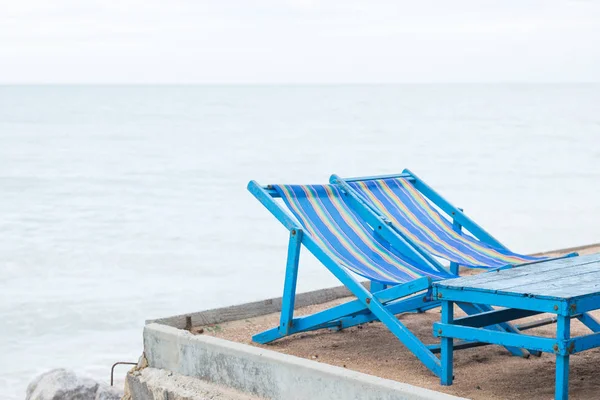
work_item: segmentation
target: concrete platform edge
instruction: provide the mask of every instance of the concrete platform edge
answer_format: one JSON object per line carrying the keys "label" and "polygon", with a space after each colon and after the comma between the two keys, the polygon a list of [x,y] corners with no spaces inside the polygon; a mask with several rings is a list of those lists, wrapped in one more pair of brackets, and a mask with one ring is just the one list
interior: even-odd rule
{"label": "concrete platform edge", "polygon": [[152,323],[144,328],[144,348],[149,367],[171,371],[178,374],[199,378],[206,381],[238,390],[252,395],[276,400],[305,399],[322,400],[335,398],[342,399],[375,400],[447,400],[460,398],[398,382],[268,350],[204,335],[193,335],[186,331],[163,325]]}

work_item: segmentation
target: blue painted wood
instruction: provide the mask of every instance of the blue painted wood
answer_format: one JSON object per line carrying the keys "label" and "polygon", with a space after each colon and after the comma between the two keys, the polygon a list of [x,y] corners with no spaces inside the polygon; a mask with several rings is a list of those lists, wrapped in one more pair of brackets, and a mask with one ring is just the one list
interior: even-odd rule
{"label": "blue painted wood", "polygon": [[369,290],[370,288],[371,293],[377,292],[385,289],[386,287],[386,285],[380,282],[371,280]]}
{"label": "blue painted wood", "polygon": [[[378,319],[370,310],[356,301],[352,301],[307,316],[295,318],[288,334],[291,334],[325,328],[329,328],[339,330],[374,321]],[[385,308],[393,315],[414,310],[421,305],[423,300],[421,296],[416,296],[390,303]],[[263,344],[282,338],[287,335],[282,335],[278,328],[274,328],[252,336],[253,341]]]}
{"label": "blue painted wood", "polygon": [[507,269],[500,269],[492,270],[485,274],[474,275],[445,281],[443,286],[454,287],[468,286],[472,288],[483,287],[489,283],[496,282],[501,285],[513,279],[518,282],[528,275],[536,275],[554,270],[560,270],[573,264],[578,265],[584,264],[587,256],[576,257],[576,261],[571,260],[571,258],[564,258],[556,260],[550,260],[546,263],[527,264],[520,266]]}
{"label": "blue painted wood", "polygon": [[573,354],[594,348],[600,347],[600,332],[596,332],[596,333],[583,336],[576,337],[571,339],[567,346],[568,348],[572,345],[572,349],[571,354]]}
{"label": "blue painted wood", "polygon": [[580,321],[581,322],[593,332],[598,333],[596,332],[600,332],[600,322],[590,315],[591,314],[583,313],[585,314],[581,314],[577,315],[577,317]]}
{"label": "blue painted wood", "polygon": [[[490,345],[490,344],[480,342],[458,341],[453,341],[453,351],[455,351],[463,349],[467,349],[476,347],[480,347]],[[441,343],[439,344],[431,344],[427,346],[434,354],[441,353]]]}
{"label": "blue painted wood", "polygon": [[[441,385],[447,386],[452,385],[453,377],[453,341],[452,337],[447,337],[443,336],[441,340],[441,362],[442,368],[440,380],[441,380]],[[449,301],[442,301],[442,324],[453,324],[453,302]]]}
{"label": "blue painted wood", "polygon": [[[551,324],[556,322],[556,318],[554,317],[552,318],[547,318],[530,323],[515,325],[515,327],[519,332]],[[490,343],[470,341],[455,341],[453,345],[454,350],[456,350],[493,345]],[[435,354],[441,351],[441,344],[431,344],[426,346]],[[531,354],[541,355],[541,352],[537,351],[529,350]]]}
{"label": "blue painted wood", "polygon": [[471,316],[459,318],[454,321],[454,324],[463,326],[478,327],[487,327],[498,323],[540,314],[540,312],[536,311],[525,310],[505,308],[505,309],[487,311]]}
{"label": "blue painted wood", "polygon": [[514,282],[508,282],[504,284],[499,282],[494,285],[488,285],[487,288],[500,291],[509,291],[515,293],[523,293],[548,297],[563,298],[573,298],[584,294],[595,293],[599,291],[600,287],[600,282],[595,281],[600,275],[600,263],[593,263],[587,265],[572,267],[545,273],[544,275],[538,274],[522,279],[520,283]]}
{"label": "blue painted wood", "polygon": [[421,179],[408,169],[404,169],[402,173],[410,175],[414,179],[413,184],[422,194],[443,211],[451,218],[455,220],[463,226],[467,230],[478,239],[489,244],[503,249],[507,249],[504,245],[479,225],[472,220],[456,207],[455,207]]}
{"label": "blue painted wood", "polygon": [[598,304],[600,304],[600,293],[596,293],[592,294],[586,295],[575,298],[570,299],[568,302],[568,308],[572,315],[586,312],[598,309]]}
{"label": "blue painted wood", "polygon": [[451,288],[466,288],[470,291],[480,290],[484,292],[503,293],[516,296],[525,295],[541,298],[564,300],[590,295],[600,292],[600,253],[586,256],[573,257],[527,265],[511,269],[500,270],[496,272],[447,280],[441,283],[440,287]]}
{"label": "blue painted wood", "polygon": [[441,323],[434,323],[434,336],[439,337],[450,337],[470,341],[478,341],[505,346],[509,346],[529,348],[539,351],[554,353],[554,345],[559,344],[558,350],[566,353],[566,348],[564,344],[558,343],[555,339],[535,336],[497,331],[493,331],[485,329]]}
{"label": "blue painted wood", "polygon": [[357,177],[345,178],[344,180],[347,182],[362,181],[371,180],[382,179],[403,178],[410,180],[413,180],[413,176],[407,173],[401,173],[399,174],[395,174],[383,175],[373,176]]}
{"label": "blue painted wood", "polygon": [[[560,352],[556,356],[556,368],[555,391],[555,400],[568,400],[569,374],[569,353]],[[570,318],[565,316],[559,316],[557,323],[557,333],[556,337],[559,342],[564,341],[568,341],[570,338]]]}
{"label": "blue painted wood", "polygon": [[[555,299],[547,299],[532,297],[520,294],[503,294],[499,295],[495,293],[479,289],[467,290],[464,288],[457,288],[437,287],[435,282],[433,290],[433,296],[439,300],[444,299],[453,301],[480,304],[492,304],[498,306],[512,308],[520,308],[535,311],[569,315],[568,304],[566,301],[562,301]],[[558,306],[558,310],[555,310],[555,306]]]}
{"label": "blue painted wood", "polygon": [[[458,275],[459,275],[459,264],[455,262],[451,262],[450,265],[450,270],[453,274]],[[452,226],[454,231],[461,233],[462,229],[462,226],[459,221],[457,221],[454,217],[453,219],[453,224]],[[461,212],[465,211],[462,208],[457,209]]]}
{"label": "blue painted wood", "polygon": [[[262,344],[270,342],[290,334],[314,329],[314,327],[327,323],[333,322],[345,317],[358,315],[360,313],[367,313],[370,315],[355,319],[353,325],[377,320],[377,318],[361,300],[354,300],[304,317],[294,319],[286,333],[278,328],[263,332],[254,336],[253,340]],[[397,303],[389,307],[388,311],[393,315],[402,312],[410,311],[423,306],[424,302],[423,295],[408,299],[410,301],[405,302],[397,299],[406,297],[422,291],[430,286],[430,278],[424,277],[408,283],[388,288],[373,295],[383,304],[385,304],[397,300]],[[339,322],[326,327],[334,326],[340,329],[346,328],[350,325]]]}
{"label": "blue painted wood", "polygon": [[294,312],[295,298],[299,261],[300,252],[303,233],[302,229],[297,228],[290,231],[286,269],[284,285],[284,290],[282,298],[282,305],[279,330],[282,335],[287,335],[291,326]]}
{"label": "blue painted wood", "polygon": [[511,279],[518,279],[528,275],[536,275],[555,270],[560,270],[572,266],[579,266],[588,263],[596,262],[597,258],[596,254],[589,256],[583,256],[572,258],[565,258],[557,260],[550,260],[546,262],[532,264],[528,264],[508,269],[495,270],[485,274],[473,275],[445,281],[443,286],[450,286],[457,287],[464,286],[475,287],[497,281],[502,281],[499,283],[504,283]]}
{"label": "blue painted wood", "polygon": [[[444,323],[446,317],[442,314],[442,322],[434,324],[434,336],[447,337],[472,342],[484,342],[507,346],[512,346],[553,353],[556,355],[556,368],[555,399],[568,399],[569,355],[600,346],[600,323],[585,311],[600,309],[600,254],[591,255],[550,261],[468,277],[454,279],[433,283],[433,296],[439,300],[510,307],[502,310],[491,311],[458,319],[451,323]],[[557,315],[557,330],[555,338],[550,338],[497,331],[485,326],[495,322],[532,315],[539,312],[549,312]],[[582,322],[594,333],[574,338],[570,337],[570,318],[577,318]],[[446,364],[442,363],[443,373]]]}
{"label": "blue painted wood", "polygon": [[[435,308],[441,305],[437,302],[431,302],[423,303],[423,297],[419,295],[410,298],[399,300],[395,302],[388,303],[386,307],[389,312],[394,315],[407,312],[413,312],[421,307],[427,308]],[[341,318],[339,321],[339,326],[336,327],[336,330],[346,329],[347,328],[378,320],[378,319],[374,314],[367,310],[366,312],[358,314],[354,316]]]}
{"label": "blue painted wood", "polygon": [[409,282],[402,284],[396,285],[380,291],[373,294],[373,297],[382,303],[386,303],[393,300],[422,291],[426,290],[430,288],[432,283],[431,278],[427,277],[422,277]]}

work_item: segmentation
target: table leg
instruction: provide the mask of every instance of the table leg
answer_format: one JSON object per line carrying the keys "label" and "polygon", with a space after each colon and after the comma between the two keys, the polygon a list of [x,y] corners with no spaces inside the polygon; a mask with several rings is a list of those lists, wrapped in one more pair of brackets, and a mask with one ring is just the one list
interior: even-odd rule
{"label": "table leg", "polygon": [[[555,399],[558,400],[568,400],[569,372],[569,355],[564,355],[556,354],[556,366]],[[557,323],[557,340],[566,340],[570,339],[570,317],[562,316],[558,316]]]}
{"label": "table leg", "polygon": [[[441,379],[441,385],[448,386],[452,384],[453,378],[453,339],[451,338],[441,337],[441,364],[442,368]],[[442,301],[442,309],[441,322],[447,324],[452,324],[454,319],[453,316],[453,307],[454,303],[450,301]]]}

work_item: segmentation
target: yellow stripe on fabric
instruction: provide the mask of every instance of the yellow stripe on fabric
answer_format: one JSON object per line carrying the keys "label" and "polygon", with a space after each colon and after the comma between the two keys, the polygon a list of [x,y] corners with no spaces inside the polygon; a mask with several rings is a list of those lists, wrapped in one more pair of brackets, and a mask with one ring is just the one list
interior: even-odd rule
{"label": "yellow stripe on fabric", "polygon": [[479,264],[478,260],[472,256],[465,254],[458,249],[450,245],[440,237],[420,220],[406,205],[389,186],[386,182],[380,181],[376,183],[387,195],[394,205],[403,211],[406,216],[418,227],[432,240],[436,242],[450,253],[463,258],[469,261],[475,265]]}
{"label": "yellow stripe on fabric", "polygon": [[[390,213],[386,217],[390,218],[401,231],[408,237],[426,249],[433,254],[441,253],[435,249],[428,243],[424,241],[414,234],[401,223]],[[363,187],[363,191],[374,204],[378,206],[380,210],[386,210],[385,206],[368,187],[365,182],[358,182],[356,183]],[[441,240],[431,232],[430,238],[437,242],[455,256],[451,261],[461,261],[457,258],[462,256],[460,254],[457,249],[447,246],[443,246],[445,242]],[[405,215],[409,213],[408,209],[400,199],[392,198],[388,195],[393,204],[398,208],[404,211]],[[417,228],[428,229],[414,215],[410,219]],[[470,259],[475,265],[479,264],[476,260],[471,257],[462,257]],[[382,187],[381,189],[385,191]]]}
{"label": "yellow stripe on fabric", "polygon": [[[344,261],[343,257],[334,247],[335,253],[331,251],[331,246],[328,241],[320,235],[318,231],[310,232],[315,240],[323,249],[326,252],[333,258],[346,267],[360,275],[364,274],[365,272],[358,269],[354,268],[345,261]],[[295,211],[297,216],[301,219],[305,227],[310,227],[309,221],[304,217],[302,212],[294,202],[294,198],[289,189],[284,186],[280,186],[284,195],[288,198],[288,202]],[[385,278],[392,282],[396,282],[399,280],[395,277],[393,277],[386,274]]]}
{"label": "yellow stripe on fabric", "polygon": [[[444,231],[458,240],[465,242],[464,238],[457,232],[450,228],[441,219],[441,215],[434,210],[429,203],[417,190],[411,183],[404,179],[398,179],[402,184],[402,185],[412,196],[425,210],[430,217],[433,218]],[[497,250],[484,246],[474,241],[467,241],[468,244],[486,254],[492,257],[507,261],[522,261],[525,260],[517,256],[506,255],[498,252]]]}
{"label": "yellow stripe on fabric", "polygon": [[338,211],[343,219],[354,232],[368,247],[372,251],[377,254],[391,265],[397,268],[409,276],[413,278],[421,277],[422,276],[412,269],[406,266],[402,260],[387,250],[381,251],[382,247],[379,243],[373,242],[369,236],[364,231],[365,228],[357,222],[355,218],[349,213],[337,196],[334,196],[332,189],[329,187],[325,187],[325,189],[328,194],[333,205]]}
{"label": "yellow stripe on fabric", "polygon": [[302,224],[309,232],[313,238],[323,249],[326,252],[331,256],[340,260],[340,257],[331,252],[327,243],[316,231],[314,232],[310,229],[310,225],[307,220],[294,202],[294,198],[293,197],[285,186],[279,186],[284,194],[288,200],[288,204],[295,210],[296,217],[300,218]]}
{"label": "yellow stripe on fabric", "polygon": [[[333,219],[323,205],[319,202],[318,197],[304,187],[301,187],[305,193],[315,212],[321,221],[327,226],[329,230],[338,240],[345,249],[361,262],[361,263],[372,271],[383,277],[393,280],[397,280],[397,278],[384,271],[377,267],[375,260],[370,259],[368,256],[355,246],[353,245],[351,240],[344,234],[336,223],[338,229],[332,224],[334,223]],[[326,218],[328,214],[330,218]]]}

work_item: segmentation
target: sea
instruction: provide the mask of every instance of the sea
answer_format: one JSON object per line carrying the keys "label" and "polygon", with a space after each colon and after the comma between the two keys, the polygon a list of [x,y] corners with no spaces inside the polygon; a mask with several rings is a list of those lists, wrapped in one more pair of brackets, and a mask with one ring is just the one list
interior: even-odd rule
{"label": "sea", "polygon": [[[375,85],[0,86],[0,399],[23,399],[29,381],[51,368],[65,367],[108,384],[111,364],[118,361],[136,361],[142,352],[142,330],[145,320],[252,301],[281,295],[288,233],[246,189],[247,183],[325,183],[333,172],[344,177],[396,173],[408,167],[516,252],[530,253],[600,242],[600,84],[393,84]],[[337,281],[306,251],[302,253],[298,289],[304,291],[337,285]],[[126,369],[118,366],[116,372],[121,382]]]}

